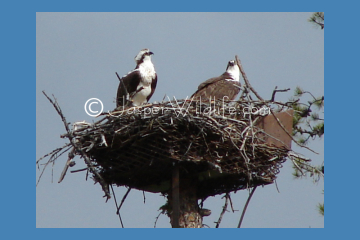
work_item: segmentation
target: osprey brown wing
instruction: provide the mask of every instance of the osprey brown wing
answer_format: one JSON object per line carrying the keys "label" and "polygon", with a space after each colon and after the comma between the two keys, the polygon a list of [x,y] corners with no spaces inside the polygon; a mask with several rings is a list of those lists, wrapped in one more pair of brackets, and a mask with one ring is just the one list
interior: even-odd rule
{"label": "osprey brown wing", "polygon": [[197,91],[193,94],[191,98],[195,98],[208,99],[215,99],[223,99],[223,97],[227,97],[230,99],[228,100],[233,100],[239,92],[240,90],[240,83],[236,81],[229,81],[224,79],[229,79],[232,77],[227,73],[225,73],[221,75],[222,76],[211,78],[209,79],[200,84]]}
{"label": "osprey brown wing", "polygon": [[155,78],[153,80],[151,84],[151,92],[147,98],[147,101],[149,101],[149,100],[152,96],[155,90],[157,83],[157,74],[155,74]]}
{"label": "osprey brown wing", "polygon": [[140,83],[140,79],[141,79],[139,71],[137,69],[122,77],[121,79],[118,87],[116,105],[117,107],[122,106],[126,106],[128,103],[130,96],[131,96],[136,92],[138,84]]}
{"label": "osprey brown wing", "polygon": [[215,82],[220,80],[219,77],[214,77],[212,78],[211,78],[203,82],[198,86],[198,90],[196,91],[198,91],[206,87],[211,84],[215,83]]}

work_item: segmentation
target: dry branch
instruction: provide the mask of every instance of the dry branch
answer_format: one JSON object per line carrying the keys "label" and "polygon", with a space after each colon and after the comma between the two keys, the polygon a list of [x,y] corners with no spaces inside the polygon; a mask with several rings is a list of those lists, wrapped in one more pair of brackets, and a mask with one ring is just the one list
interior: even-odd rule
{"label": "dry branch", "polygon": [[249,203],[257,187],[254,187],[250,193],[246,202],[244,206],[244,208],[239,221],[238,228],[240,228],[244,217],[245,215],[246,210]]}
{"label": "dry branch", "polygon": [[240,60],[236,54],[235,58],[238,65],[241,73],[245,82],[245,86],[252,91],[259,100],[262,101],[264,100],[253,88],[250,83],[247,77],[243,68]]}
{"label": "dry branch", "polygon": [[94,166],[88,156],[84,152],[82,147],[77,145],[73,140],[74,137],[72,132],[70,131],[69,124],[63,114],[60,107],[57,102],[55,97],[53,95],[55,102],[43,91],[43,93],[46,97],[52,104],[57,112],[60,116],[64,124],[67,134],[67,136],[70,142],[75,149],[76,151],[74,152],[79,152],[84,159],[91,172],[97,177],[97,180],[101,185],[107,199],[111,198],[110,197],[109,187],[107,183],[105,183],[105,182],[101,176],[96,170]]}
{"label": "dry branch", "polygon": [[229,193],[226,193],[224,197],[222,198],[225,198],[225,203],[223,207],[222,211],[217,222],[216,221],[216,225],[215,228],[219,228],[221,221],[223,216],[227,210],[229,200],[230,196],[229,198]]}
{"label": "dry branch", "polygon": [[[121,207],[118,207],[116,196],[112,186],[111,184],[110,187],[112,191],[113,197],[114,195],[114,200],[116,208],[118,209]],[[120,223],[122,227],[123,229],[124,227],[122,220],[121,215],[117,210],[117,214],[119,217]]]}

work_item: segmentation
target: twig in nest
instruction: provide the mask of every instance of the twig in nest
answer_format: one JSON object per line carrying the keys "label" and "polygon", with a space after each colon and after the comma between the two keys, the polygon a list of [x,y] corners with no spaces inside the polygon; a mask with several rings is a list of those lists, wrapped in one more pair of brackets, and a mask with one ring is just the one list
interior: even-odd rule
{"label": "twig in nest", "polygon": [[226,193],[224,197],[223,198],[225,197],[225,203],[223,207],[223,209],[221,213],[217,222],[216,223],[216,227],[214,228],[218,228],[222,220],[223,215],[224,215],[227,210],[229,199],[229,193]]}
{"label": "twig in nest", "polygon": [[37,166],[39,162],[43,159],[47,157],[52,154],[56,153],[60,151],[66,147],[71,145],[71,143],[68,143],[66,144],[62,147],[55,149],[51,152],[46,154],[38,159],[36,162]]}
{"label": "twig in nest", "polygon": [[245,86],[249,88],[256,96],[259,100],[263,101],[264,100],[252,87],[248,80],[244,70],[243,69],[243,68],[239,59],[237,55],[236,54],[235,58],[238,65],[241,73],[245,82]]}
{"label": "twig in nest", "polygon": [[133,188],[129,188],[123,197],[119,206],[117,209],[116,214],[119,214],[119,212],[127,196],[131,190]]}
{"label": "twig in nest", "polygon": [[88,167],[80,169],[69,171],[72,173],[74,173],[88,170]]}
{"label": "twig in nest", "polygon": [[155,219],[154,228],[156,228],[156,225],[159,218],[161,214],[164,214],[165,212],[166,211],[162,210]]}
{"label": "twig in nest", "polygon": [[129,94],[127,90],[127,88],[124,83],[123,81],[119,76],[117,72],[116,73],[116,74],[119,80],[122,84],[124,88],[127,98],[126,100],[128,100]]}
{"label": "twig in nest", "polygon": [[286,92],[290,90],[290,88],[285,89],[281,90],[279,89],[278,91],[277,87],[277,85],[273,91],[272,96],[272,97],[270,101],[273,102],[275,101],[275,94],[278,92]]}
{"label": "twig in nest", "polygon": [[66,174],[71,162],[74,157],[75,149],[73,146],[72,149],[68,155],[68,159],[66,163],[59,179],[58,182],[59,183],[63,180]]}
{"label": "twig in nest", "polygon": [[234,210],[232,200],[230,194],[229,195],[229,199],[231,208],[233,213],[236,211],[237,211],[239,210]]}
{"label": "twig in nest", "polygon": [[[113,189],[112,185],[110,185],[112,191],[113,197],[114,195],[114,200],[116,208],[118,209],[118,206],[115,193]],[[124,228],[124,227],[121,217],[120,213],[116,215],[120,216],[119,217],[119,218],[122,228]]]}
{"label": "twig in nest", "polygon": [[276,188],[278,192],[279,193],[280,193],[277,183],[276,179],[274,180]]}
{"label": "twig in nest", "polygon": [[69,124],[66,120],[62,112],[60,107],[57,102],[55,97],[53,96],[55,100],[55,102],[49,97],[47,95],[44,90],[43,93],[53,106],[60,116],[64,124],[65,128],[67,132],[67,137],[73,146],[81,155],[84,159],[86,163],[89,167],[92,173],[94,173],[97,178],[97,179],[102,187],[103,190],[107,199],[111,198],[108,185],[104,180],[101,175],[97,172],[91,161],[82,149],[78,148],[76,144],[73,141],[73,136],[69,128]]}
{"label": "twig in nest", "polygon": [[245,214],[247,207],[251,199],[251,198],[257,187],[257,186],[253,188],[247,200],[245,205],[241,216],[240,219],[238,226],[238,228],[240,228]]}
{"label": "twig in nest", "polygon": [[[50,159],[46,162],[44,167],[43,168],[36,184],[36,186],[38,185],[43,174],[49,163],[50,164],[51,162],[54,163],[56,159],[66,152],[71,148],[70,144],[67,144],[61,148],[58,148],[53,151],[50,153],[45,155],[41,158],[39,160],[38,159],[36,163],[38,166],[39,169],[39,161],[44,158],[50,155],[51,153]],[[63,149],[66,148],[65,150]]]}

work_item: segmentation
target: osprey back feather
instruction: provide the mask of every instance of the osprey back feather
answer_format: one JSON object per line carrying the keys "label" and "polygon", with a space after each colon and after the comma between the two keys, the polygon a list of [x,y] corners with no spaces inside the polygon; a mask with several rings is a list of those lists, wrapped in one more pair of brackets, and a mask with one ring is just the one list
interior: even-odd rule
{"label": "osprey back feather", "polygon": [[241,84],[240,83],[240,70],[238,66],[234,60],[228,62],[226,71],[221,75],[217,77],[211,78],[205,81],[198,86],[198,90],[190,98],[199,99],[213,99],[211,100],[227,98],[223,100],[234,100],[238,93],[239,93]]}

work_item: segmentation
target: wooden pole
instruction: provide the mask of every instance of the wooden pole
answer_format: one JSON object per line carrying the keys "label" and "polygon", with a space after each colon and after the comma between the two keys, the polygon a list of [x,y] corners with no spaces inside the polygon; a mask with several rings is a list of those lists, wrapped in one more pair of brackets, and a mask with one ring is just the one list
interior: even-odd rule
{"label": "wooden pole", "polygon": [[197,178],[193,176],[189,175],[183,176],[180,180],[180,170],[178,162],[174,167],[172,173],[172,183],[171,188],[169,192],[168,199],[168,203],[171,210],[169,212],[171,224],[173,228],[202,228],[202,217],[197,201]]}
{"label": "wooden pole", "polygon": [[180,228],[179,220],[180,218],[180,203],[179,176],[179,165],[177,164],[174,165],[172,176],[172,204],[173,202],[172,207],[173,211],[172,216],[172,227],[175,228]]}

